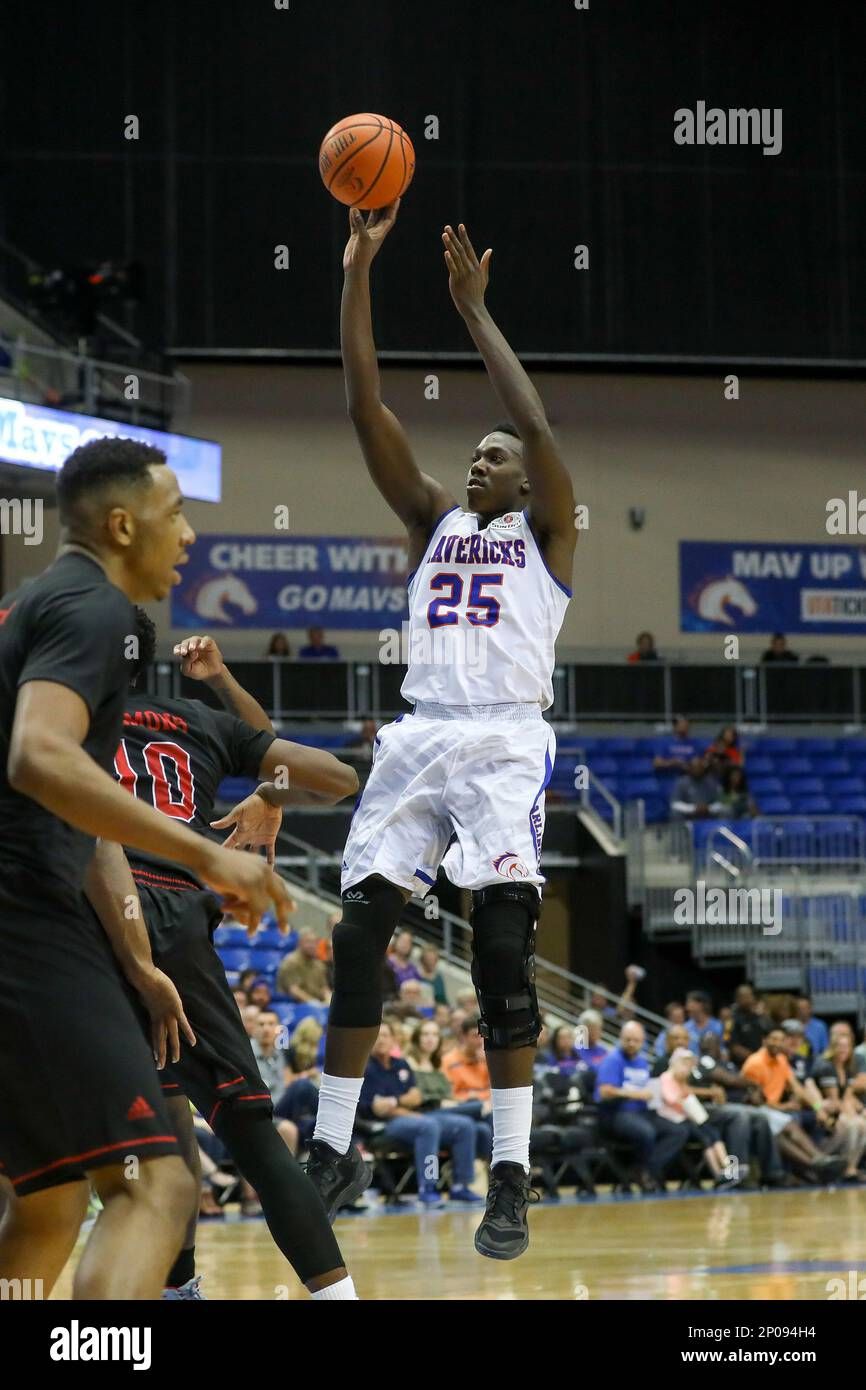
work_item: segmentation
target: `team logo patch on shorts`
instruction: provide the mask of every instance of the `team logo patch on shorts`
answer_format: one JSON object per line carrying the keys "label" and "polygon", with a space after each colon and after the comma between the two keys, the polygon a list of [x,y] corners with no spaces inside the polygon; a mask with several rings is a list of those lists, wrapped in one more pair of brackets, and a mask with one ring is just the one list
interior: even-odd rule
{"label": "team logo patch on shorts", "polygon": [[493,867],[500,875],[512,879],[528,878],[530,872],[524,861],[512,851],[496,858],[492,863]]}

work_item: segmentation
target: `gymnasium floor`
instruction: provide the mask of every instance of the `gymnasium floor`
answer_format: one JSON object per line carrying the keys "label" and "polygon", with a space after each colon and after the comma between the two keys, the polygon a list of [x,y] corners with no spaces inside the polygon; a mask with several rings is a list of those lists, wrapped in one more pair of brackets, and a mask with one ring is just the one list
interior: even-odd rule
{"label": "gymnasium floor", "polygon": [[[471,1243],[479,1212],[462,1210],[418,1213],[412,1208],[340,1218],[335,1228],[359,1294],[365,1299],[482,1300],[772,1300],[829,1299],[828,1280],[866,1281],[866,1191],[842,1188],[746,1194],[584,1199],[565,1197],[558,1203],[543,1202],[532,1209],[530,1250],[517,1261],[498,1264],[478,1256]],[[263,1222],[228,1218],[201,1225],[197,1243],[198,1266],[209,1299],[292,1299],[307,1296],[272,1243]],[[71,1265],[52,1296],[68,1299],[71,1287]]]}

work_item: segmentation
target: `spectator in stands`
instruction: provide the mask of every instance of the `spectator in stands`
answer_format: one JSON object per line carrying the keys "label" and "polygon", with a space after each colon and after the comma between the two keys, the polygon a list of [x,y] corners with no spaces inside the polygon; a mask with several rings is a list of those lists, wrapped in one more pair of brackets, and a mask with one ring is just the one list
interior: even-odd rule
{"label": "spectator in stands", "polygon": [[397,1003],[394,1007],[394,1011],[399,1013],[404,1018],[433,1018],[433,1006],[432,991],[426,983],[418,979],[406,978],[400,986]]}
{"label": "spectator in stands", "polygon": [[326,980],[328,991],[333,991],[334,968],[333,961],[333,930],[335,926],[341,919],[341,912],[335,912],[329,916],[327,921],[325,935],[317,939],[317,957],[325,966]]}
{"label": "spectator in stands", "polygon": [[866,1066],[866,1028],[864,1028],[864,1041],[854,1050],[854,1056]]}
{"label": "spectator in stands", "polygon": [[799,1111],[814,1107],[802,1085],[796,1078],[785,1053],[785,1035],[781,1027],[772,1027],[766,1036],[763,1046],[746,1059],[741,1069],[743,1074],[757,1089],[763,1102],[761,1110],[767,1117],[783,1155],[801,1171],[808,1180],[820,1183],[839,1176],[844,1169],[845,1161],[820,1152],[798,1122]]}
{"label": "spectator in stands", "polygon": [[251,1039],[255,1039],[257,1035],[257,1030],[258,1018],[261,1011],[257,1005],[248,1004],[241,1010],[246,1032]]}
{"label": "spectator in stands", "polygon": [[745,755],[739,743],[739,737],[737,727],[729,724],[720,730],[719,738],[724,749],[724,755],[727,761],[733,765],[742,766],[745,760]]}
{"label": "spectator in stands", "polygon": [[464,1019],[460,1027],[460,1040],[458,1046],[446,1053],[442,1061],[442,1067],[451,1084],[456,1101],[479,1100],[485,1103],[491,1103],[491,1092],[490,1079],[481,1037],[478,1032],[478,1018],[471,1016]]}
{"label": "spectator in stands", "polygon": [[412,933],[407,930],[398,930],[395,934],[387,959],[395,977],[398,989],[406,979],[421,979],[420,973],[412,959],[414,943]]}
{"label": "spectator in stands", "polygon": [[447,1040],[450,1042],[454,1036],[452,1032],[452,1011],[449,1005],[445,1004],[436,1004],[434,1007],[434,1020],[439,1028],[443,1041]]}
{"label": "spectator in stands", "polygon": [[690,724],[688,718],[678,714],[674,719],[672,736],[657,741],[653,764],[655,772],[685,774],[692,759],[698,755],[698,746],[690,736]]}
{"label": "spectator in stands", "polygon": [[770,645],[761,658],[761,664],[782,663],[795,663],[799,662],[799,656],[788,648],[786,638],[783,634],[777,633],[771,637]]}
{"label": "spectator in stands", "polygon": [[658,1078],[667,1070],[673,1053],[678,1049],[689,1050],[690,1046],[689,1034],[684,1024],[671,1024],[659,1037],[664,1040],[664,1049],[652,1062],[651,1069],[651,1078]]}
{"label": "spectator in stands", "polygon": [[656,661],[660,659],[655,647],[655,641],[652,633],[645,631],[638,634],[636,641],[636,649],[628,655],[627,660],[631,664]]}
{"label": "spectator in stands", "polygon": [[735,1156],[743,1172],[748,1169],[750,1156],[757,1160],[761,1183],[766,1186],[783,1187],[794,1184],[793,1178],[784,1172],[774,1135],[766,1116],[755,1106],[746,1103],[750,1082],[724,1054],[718,1035],[709,1031],[700,1038],[700,1055],[690,1074],[689,1083],[693,1093],[707,1105],[713,1123],[720,1131],[728,1152]]}
{"label": "spectator in stands", "polygon": [[643,1191],[662,1190],[665,1169],[687,1142],[688,1131],[648,1109],[648,1101],[654,1098],[655,1092],[649,1085],[650,1069],[649,1059],[644,1049],[645,1035],[642,1025],[636,1022],[623,1024],[618,1045],[602,1059],[597,1068],[595,1098],[600,1108],[599,1126],[601,1135],[628,1143],[635,1152],[639,1183]]}
{"label": "spectator in stands", "polygon": [[249,991],[249,1002],[264,1010],[268,1009],[272,999],[272,992],[268,983],[265,979],[258,977],[252,986]]}
{"label": "spectator in stands", "polygon": [[589,993],[587,1007],[601,1014],[603,1018],[614,1020],[617,1016],[617,1009],[608,997],[607,993],[602,986],[594,986]]}
{"label": "spectator in stands", "polygon": [[723,1027],[718,1018],[713,1017],[711,1012],[712,1002],[709,995],[700,990],[692,990],[687,993],[685,1007],[687,1018],[685,1025],[689,1038],[689,1044],[694,1050],[698,1049],[701,1036],[709,1030],[721,1039],[723,1035]]}
{"label": "spectator in stands", "polygon": [[740,765],[729,765],[723,768],[721,775],[721,790],[722,814],[725,818],[738,819],[752,817],[758,814],[758,808],[749,791],[746,773]]}
{"label": "spectator in stands", "polygon": [[615,1005],[610,1000],[608,992],[600,985],[593,987],[590,992],[587,1007],[597,1011],[605,1018],[622,1021],[633,1016],[632,1004],[636,993],[637,985],[646,973],[640,966],[628,965],[625,971],[625,985],[623,991]]}
{"label": "spectator in stands", "polygon": [[422,1094],[422,1108],[425,1112],[429,1110],[446,1109],[469,1116],[475,1126],[476,1138],[476,1156],[489,1159],[492,1147],[492,1108],[490,1103],[479,1100],[457,1101],[450,1082],[442,1067],[442,1038],[438,1027],[433,1020],[422,1020],[416,1023],[405,1052],[415,1072],[416,1082]]}
{"label": "spectator in stands", "polygon": [[337,647],[326,643],[324,630],[320,627],[311,627],[307,632],[308,643],[300,649],[298,655],[300,660],[340,660],[340,654]]}
{"label": "spectator in stands", "polygon": [[780,1025],[785,1037],[785,1052],[795,1077],[804,1085],[811,1075],[813,1062],[813,1053],[804,1032],[802,1023],[797,1019],[787,1019]]}
{"label": "spectator in stands", "polygon": [[283,1055],[285,1088],[275,1108],[275,1116],[290,1120],[296,1126],[301,1139],[306,1143],[311,1138],[315,1125],[318,1102],[318,1083],[320,1079],[320,1070],[317,1060],[324,1031],[322,1026],[314,1017],[306,1017],[299,1022],[292,1033]]}
{"label": "spectator in stands", "polygon": [[418,974],[420,979],[431,986],[435,1004],[447,1005],[448,999],[444,977],[439,968],[439,950],[433,945],[425,944],[420,951],[417,966]]}
{"label": "spectator in stands", "polygon": [[803,1025],[805,1036],[811,1047],[813,1055],[817,1057],[826,1052],[829,1045],[829,1038],[827,1026],[821,1019],[813,1016],[811,998],[805,994],[798,997],[795,1004],[796,1016]]}
{"label": "spectator in stands", "polygon": [[475,1204],[482,1201],[469,1187],[474,1178],[475,1128],[471,1118],[441,1110],[422,1114],[423,1096],[407,1059],[393,1057],[394,1036],[388,1024],[383,1020],[365,1072],[358,1110],[360,1116],[385,1121],[384,1137],[414,1149],[419,1200],[426,1205],[435,1206],[440,1202],[437,1186],[439,1174],[438,1155],[443,1147],[451,1150],[454,1180],[450,1193],[451,1200]]}
{"label": "spectator in stands", "polygon": [[330,1002],[330,995],[325,964],[317,957],[318,938],[310,928],[299,931],[297,948],[283,959],[277,972],[277,988],[280,993],[289,996],[297,1002],[326,1004]]}
{"label": "spectator in stands", "polygon": [[[601,1041],[603,1026],[603,1020],[601,1015],[596,1009],[586,1009],[578,1016],[578,1028],[583,1031],[578,1036],[577,1054],[579,1059],[588,1066],[596,1067],[609,1050],[607,1046]],[[585,1045],[580,1045],[580,1038],[584,1041]]]}
{"label": "spectator in stands", "polygon": [[248,968],[241,971],[238,982],[238,988],[244,991],[247,996],[247,1002],[250,1002],[249,997],[249,993],[255,981],[259,978],[258,973],[254,968]]}
{"label": "spectator in stands", "polygon": [[765,1015],[758,1012],[755,991],[750,983],[744,982],[736,989],[729,1040],[729,1047],[732,1060],[739,1065],[743,1063],[749,1055],[761,1047],[770,1025]]}
{"label": "spectator in stands", "polygon": [[291,656],[291,647],[285,632],[275,632],[272,636],[270,640],[265,654],[267,658],[289,659]]}
{"label": "spectator in stands", "polygon": [[694,1094],[689,1082],[691,1071],[697,1063],[697,1056],[687,1048],[674,1049],[665,1069],[658,1079],[658,1093],[650,1104],[655,1113],[674,1123],[686,1126],[688,1138],[701,1144],[704,1159],[718,1189],[733,1188],[743,1180],[745,1172],[739,1163],[731,1167],[729,1156],[721,1135],[711,1121],[709,1113]]}
{"label": "spectator in stands", "polygon": [[570,1025],[560,1025],[553,1032],[551,1039],[550,1046],[545,1058],[547,1068],[555,1071],[564,1076],[573,1076],[580,1063],[580,1058],[575,1043],[575,1031]]}
{"label": "spectator in stands", "polygon": [[721,789],[717,780],[708,769],[707,760],[703,757],[695,757],[690,760],[688,773],[680,778],[675,786],[671,803],[671,812],[673,816],[683,819],[695,819],[721,815],[723,811],[723,804],[721,800]]}
{"label": "spectator in stands", "polygon": [[[680,1027],[685,1024],[686,1018],[685,1006],[677,1001],[673,1001],[664,1006],[664,1014],[668,1022],[668,1027],[660,1032],[655,1041],[653,1051],[657,1057],[668,1056],[672,1050],[668,1038],[668,1034],[672,1028]],[[681,1045],[688,1046],[688,1034],[685,1034],[685,1041]]]}
{"label": "spectator in stands", "polygon": [[866,1149],[866,1112],[863,1099],[863,1084],[866,1080],[866,1064],[855,1057],[853,1033],[849,1025],[834,1028],[827,1054],[815,1063],[811,1077],[825,1103],[822,1113],[831,1117],[827,1123],[829,1137],[821,1142],[821,1147],[825,1153],[841,1155],[846,1160],[842,1180],[851,1183],[866,1182],[866,1173],[860,1172],[860,1164]]}

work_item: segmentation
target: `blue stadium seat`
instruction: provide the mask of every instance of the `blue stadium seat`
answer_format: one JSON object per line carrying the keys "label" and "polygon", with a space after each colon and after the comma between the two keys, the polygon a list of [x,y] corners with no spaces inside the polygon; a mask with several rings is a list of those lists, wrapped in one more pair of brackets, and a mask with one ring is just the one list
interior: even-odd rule
{"label": "blue stadium seat", "polygon": [[813,765],[811,759],[805,757],[791,756],[777,762],[776,770],[786,777],[799,776],[810,776],[813,772]]}
{"label": "blue stadium seat", "polygon": [[835,738],[823,737],[807,737],[799,740],[799,749],[802,754],[810,756],[816,755],[821,756],[831,755],[837,752],[839,740]]}
{"label": "blue stadium seat", "polygon": [[634,755],[638,750],[636,738],[618,737],[606,737],[603,743],[603,752],[610,756]]}
{"label": "blue stadium seat", "polygon": [[256,780],[245,778],[224,778],[217,789],[217,799],[225,802],[236,803],[251,795],[257,784]]}
{"label": "blue stadium seat", "polygon": [[775,767],[774,761],[770,758],[765,756],[759,756],[753,757],[749,756],[747,760],[747,771],[750,778],[756,775],[768,775],[773,774]]}
{"label": "blue stadium seat", "polygon": [[296,1010],[301,1007],[293,1001],[287,1001],[280,999],[280,1001],[272,1000],[271,1006],[273,1010],[279,1018],[281,1024],[291,1031],[295,1025],[295,1018]]}
{"label": "blue stadium seat", "polygon": [[[264,925],[260,928],[255,937],[252,944],[256,949],[265,947],[279,949],[282,954],[286,954],[293,949],[297,942],[297,934],[293,933],[284,937],[277,926],[268,923],[266,918],[262,918]],[[294,944],[290,944],[294,935]]]}
{"label": "blue stadium seat", "polygon": [[284,951],[260,947],[254,944],[251,951],[250,966],[264,976],[275,974],[284,957]]}
{"label": "blue stadium seat", "polygon": [[310,1017],[314,1017],[325,1028],[328,1016],[328,1006],[309,1003],[299,1003],[294,1005],[294,1024],[295,1026],[305,1018]]}
{"label": "blue stadium seat", "polygon": [[756,797],[768,795],[782,795],[784,791],[784,785],[781,779],[774,777],[753,777],[749,776],[748,781],[749,789]]}
{"label": "blue stadium seat", "polygon": [[787,815],[792,813],[792,806],[790,800],[784,796],[776,796],[765,799],[760,806],[760,811],[762,815]]}
{"label": "blue stadium seat", "polygon": [[668,803],[663,796],[656,794],[645,798],[644,816],[646,824],[653,824],[666,821],[669,816],[669,808]]}
{"label": "blue stadium seat", "polygon": [[214,933],[214,944],[220,951],[224,947],[248,947],[249,941],[246,927],[238,924],[221,924]]}
{"label": "blue stadium seat", "polygon": [[659,795],[659,789],[656,780],[652,777],[635,778],[627,777],[620,782],[622,799],[632,800],[649,796]]}
{"label": "blue stadium seat", "polygon": [[251,967],[252,963],[250,948],[230,947],[218,947],[218,954],[225,969],[240,972]]}
{"label": "blue stadium seat", "polygon": [[848,758],[838,757],[832,757],[826,759],[818,765],[818,769],[824,777],[831,776],[849,776],[851,773],[851,766]]}
{"label": "blue stadium seat", "polygon": [[293,742],[306,746],[332,750],[345,748],[358,741],[358,733],[346,730],[334,731],[326,730],[311,732],[302,728],[284,727],[280,730],[281,736]]}
{"label": "blue stadium seat", "polygon": [[831,814],[833,808],[829,799],[824,796],[807,796],[793,798],[794,814],[819,815]]}
{"label": "blue stadium seat", "polygon": [[765,756],[775,758],[797,754],[801,741],[792,738],[772,737],[762,737],[757,739],[751,744],[752,750]]}
{"label": "blue stadium seat", "polygon": [[607,780],[608,777],[613,777],[618,775],[619,770],[617,762],[613,758],[602,756],[598,756],[588,759],[588,766],[593,775],[603,780]]}
{"label": "blue stadium seat", "polygon": [[827,794],[837,798],[847,796],[861,796],[866,794],[866,780],[859,777],[845,777],[834,779],[826,784]]}
{"label": "blue stadium seat", "polygon": [[823,796],[825,791],[823,780],[819,777],[811,776],[809,777],[792,777],[785,780],[783,793],[794,799],[801,798],[805,796]]}
{"label": "blue stadium seat", "polygon": [[857,736],[838,739],[838,753],[848,756],[860,757],[866,759],[866,737]]}
{"label": "blue stadium seat", "polygon": [[866,815],[866,795],[845,795],[834,798],[834,812],[841,814],[854,814],[860,816]]}
{"label": "blue stadium seat", "polygon": [[629,779],[653,777],[654,773],[652,758],[629,756],[618,759],[620,775]]}

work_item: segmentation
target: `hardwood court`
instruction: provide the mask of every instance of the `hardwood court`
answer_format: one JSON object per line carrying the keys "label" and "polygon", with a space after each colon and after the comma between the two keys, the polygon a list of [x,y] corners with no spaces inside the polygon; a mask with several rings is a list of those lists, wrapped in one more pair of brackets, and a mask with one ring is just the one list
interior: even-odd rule
{"label": "hardwood court", "polygon": [[[850,1188],[827,1190],[585,1201],[565,1197],[559,1204],[542,1203],[532,1209],[530,1250],[516,1262],[498,1263],[479,1257],[471,1244],[479,1213],[463,1210],[417,1213],[413,1209],[339,1219],[335,1228],[359,1293],[363,1299],[438,1300],[578,1300],[774,1300],[827,1299],[829,1280],[866,1281],[866,1192]],[[198,1267],[208,1299],[292,1299],[308,1297],[272,1243],[263,1222],[229,1219],[200,1226],[197,1242]],[[55,1290],[54,1297],[69,1298],[71,1266]]]}

